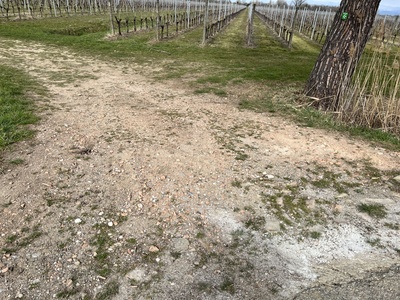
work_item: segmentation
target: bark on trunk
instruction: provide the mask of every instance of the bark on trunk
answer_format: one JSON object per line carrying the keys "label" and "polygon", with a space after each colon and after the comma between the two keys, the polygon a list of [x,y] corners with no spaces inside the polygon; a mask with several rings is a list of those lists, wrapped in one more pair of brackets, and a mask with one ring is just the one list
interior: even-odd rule
{"label": "bark on trunk", "polygon": [[[306,85],[305,92],[307,96],[318,98],[317,105],[320,109],[335,110],[342,91],[349,83],[367,42],[380,2],[380,0],[372,0],[368,1],[362,0],[342,0],[340,7],[336,14],[330,31],[317,61]],[[346,19],[346,12],[348,16]]]}

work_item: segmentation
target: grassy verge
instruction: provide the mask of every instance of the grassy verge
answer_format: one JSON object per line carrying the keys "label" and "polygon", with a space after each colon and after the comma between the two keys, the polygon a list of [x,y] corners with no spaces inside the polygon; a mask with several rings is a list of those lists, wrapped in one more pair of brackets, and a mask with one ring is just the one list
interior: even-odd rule
{"label": "grassy verge", "polygon": [[290,118],[300,125],[307,127],[311,127],[342,132],[354,137],[360,138],[391,150],[400,151],[400,140],[396,135],[376,129],[359,126],[352,126],[345,123],[341,122],[334,118],[333,113],[319,111],[309,106],[302,100],[298,100],[302,97],[300,93],[301,86],[297,85],[286,86],[278,85],[267,95],[254,99],[248,99],[242,100],[239,104],[239,108],[253,110],[259,112],[267,112]]}
{"label": "grassy verge", "polygon": [[31,136],[34,132],[26,125],[32,124],[38,121],[38,116],[35,115],[33,102],[28,98],[27,93],[28,89],[33,88],[34,85],[27,75],[16,69],[0,65],[0,150],[11,144]]}
{"label": "grassy verge", "polygon": [[298,47],[292,51],[283,46],[273,37],[269,35],[264,25],[256,18],[255,25],[257,32],[256,43],[257,47],[251,48],[246,47],[244,37],[247,14],[242,13],[219,35],[205,47],[201,47],[202,37],[202,31],[201,27],[183,33],[176,37],[156,43],[154,31],[137,33],[118,39],[108,39],[109,25],[108,16],[92,16],[45,19],[3,23],[0,36],[8,38],[41,42],[61,46],[66,46],[81,54],[95,55],[108,59],[131,61],[147,66],[154,67],[158,70],[162,67],[162,71],[156,71],[159,79],[185,77],[200,81],[200,83],[215,83],[222,84],[253,81],[306,81],[318,53],[317,48],[307,48],[306,52],[302,47]]}
{"label": "grassy verge", "polygon": [[[115,61],[134,62],[138,64],[137,69],[153,70],[150,76],[156,80],[178,79],[191,86],[195,93],[212,93],[224,97],[240,92],[241,108],[254,109],[260,111],[278,112],[282,115],[289,116],[304,125],[347,132],[354,136],[359,136],[394,149],[400,149],[400,140],[395,136],[379,130],[348,126],[333,120],[332,115],[318,112],[306,106],[299,107],[295,93],[303,88],[318,55],[320,46],[296,36],[293,42],[293,49],[289,50],[271,33],[259,19],[255,17],[254,30],[254,47],[248,47],[244,44],[247,13],[239,16],[225,29],[204,47],[200,46],[202,39],[202,28],[196,28],[183,33],[176,37],[155,43],[155,32],[151,31],[132,34],[118,39],[107,38],[109,27],[108,15],[54,18],[17,22],[1,23],[2,29],[0,33],[1,37],[33,41],[68,47],[81,55],[96,56],[103,59]],[[133,14],[126,17],[133,19]]]}

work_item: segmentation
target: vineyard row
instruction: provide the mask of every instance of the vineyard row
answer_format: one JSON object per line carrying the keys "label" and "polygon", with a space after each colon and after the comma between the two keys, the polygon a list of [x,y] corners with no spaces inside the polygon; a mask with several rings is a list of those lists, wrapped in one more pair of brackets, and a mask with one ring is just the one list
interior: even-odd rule
{"label": "vineyard row", "polygon": [[[138,1],[132,0],[0,0],[0,17],[7,20],[16,20],[79,15],[108,14],[110,11],[120,13],[127,12],[142,16],[151,13],[156,14],[156,0],[142,0]],[[175,15],[183,11],[188,14],[196,11],[205,12],[205,1],[175,0],[160,0],[159,5],[160,11],[171,12]],[[217,10],[219,15],[219,19],[224,18],[228,15],[245,7],[243,4],[233,3],[226,0],[209,1],[209,9],[214,15]]]}
{"label": "vineyard row", "polygon": [[[284,40],[288,41],[290,35],[296,32],[301,34],[319,43],[323,43],[328,33],[333,21],[336,12],[329,10],[324,11],[319,9],[311,10],[307,8],[299,9],[297,13],[294,7],[286,6],[282,7],[274,5],[259,5],[257,8],[257,15],[274,31]],[[371,35],[373,39],[379,40],[385,43],[400,45],[399,35],[400,31],[400,22],[399,17],[389,16],[377,16]]]}
{"label": "vineyard row", "polygon": [[[169,13],[159,16],[159,29],[160,39],[162,39],[177,35],[182,32],[204,25],[204,20],[205,14],[201,11],[191,11],[188,16],[186,13],[179,13],[175,14]],[[241,12],[244,8],[236,7],[232,7],[233,10],[223,14],[219,11],[215,10],[209,14],[209,21],[206,27],[206,39],[213,37],[217,33],[230,23],[229,22]],[[118,29],[118,34],[121,35],[124,28],[128,34],[132,30],[135,32],[155,30],[157,21],[153,16],[141,18],[133,17],[132,22],[133,23],[130,27],[129,17],[126,17],[124,21],[116,16],[114,16],[116,25]]]}

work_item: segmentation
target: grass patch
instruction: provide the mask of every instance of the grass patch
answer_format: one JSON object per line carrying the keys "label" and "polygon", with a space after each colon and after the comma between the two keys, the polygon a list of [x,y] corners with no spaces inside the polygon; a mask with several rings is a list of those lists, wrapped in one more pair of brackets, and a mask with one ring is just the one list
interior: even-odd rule
{"label": "grass patch", "polygon": [[249,231],[241,229],[238,229],[231,232],[232,240],[230,245],[228,246],[232,249],[239,252],[239,248],[243,250],[250,246],[253,238],[253,234]]}
{"label": "grass patch", "polygon": [[226,97],[228,95],[227,92],[221,89],[210,87],[203,87],[205,88],[198,89],[193,92],[196,94],[201,94],[212,93],[218,96],[222,97]]}
{"label": "grass patch", "polygon": [[383,224],[388,228],[394,230],[400,230],[400,225],[398,224],[388,223]]}
{"label": "grass patch", "polygon": [[310,237],[314,239],[319,239],[321,237],[321,233],[316,231],[314,231],[310,233]]}
{"label": "grass patch", "polygon": [[286,228],[286,225],[291,226],[293,226],[293,222],[289,219],[286,213],[286,211],[284,207],[278,203],[278,199],[281,195],[282,194],[274,195],[267,195],[263,193],[261,194],[262,198],[262,202],[266,204],[271,207],[274,214],[282,223],[280,224],[282,224],[281,228],[284,229]]}
{"label": "grass patch", "polygon": [[236,151],[236,155],[235,160],[244,161],[248,159],[249,157],[249,155],[241,151]]}
{"label": "grass patch", "polygon": [[200,231],[198,233],[197,231],[196,238],[198,239],[202,239],[206,236],[204,232]]}
{"label": "grass patch", "polygon": [[320,223],[324,221],[324,217],[317,214],[308,208],[307,203],[307,198],[299,195],[297,189],[293,188],[289,193],[278,192],[274,194],[269,195],[261,192],[261,200],[274,214],[281,222],[281,229],[285,230],[287,226],[295,226],[299,221],[304,220],[308,220],[312,219],[312,223]]}
{"label": "grass patch", "polygon": [[386,208],[381,204],[369,204],[363,203],[357,206],[359,212],[365,213],[374,218],[381,219],[385,217],[386,217],[387,213]]}
{"label": "grass patch", "polygon": [[197,283],[196,282],[196,287],[199,291],[207,293],[211,293],[212,289],[213,289],[213,285],[210,283],[205,281],[201,281]]}
{"label": "grass patch", "polygon": [[100,293],[96,295],[95,299],[98,300],[104,300],[113,299],[111,298],[119,293],[119,283],[116,281],[110,281],[110,282],[106,284]]}
{"label": "grass patch", "polygon": [[96,234],[92,240],[91,244],[96,247],[95,266],[96,273],[104,277],[108,276],[111,272],[111,263],[109,255],[108,249],[113,243],[113,241],[109,235],[109,231],[107,225],[103,224],[105,225],[101,225],[95,226],[98,230]]}
{"label": "grass patch", "polygon": [[235,294],[235,289],[234,280],[232,278],[226,277],[225,277],[220,285],[220,289],[223,291],[227,292],[232,295]]}
{"label": "grass patch", "polygon": [[265,217],[263,216],[256,216],[249,218],[245,223],[246,228],[254,230],[258,230],[257,231],[261,229],[265,226],[266,222]]}
{"label": "grass patch", "polygon": [[312,185],[320,189],[326,189],[331,188],[335,189],[338,193],[347,193],[347,189],[349,188],[353,188],[359,186],[359,184],[357,183],[350,182],[340,181],[341,174],[337,174],[324,168],[325,167],[317,166],[316,165],[316,169],[315,174],[319,174],[319,171],[321,171],[322,175],[320,179],[308,181],[307,179],[303,178],[302,177],[302,182],[305,183],[309,182]]}
{"label": "grass patch", "polygon": [[[31,92],[34,87],[34,82],[25,74],[17,69],[1,65],[0,66],[0,149],[4,148],[9,145],[32,136],[34,132],[27,125],[36,123],[39,119],[34,112],[34,104],[28,95],[28,91]],[[16,160],[13,163],[18,165],[24,161]]]}
{"label": "grass patch", "polygon": [[8,254],[14,253],[23,248],[28,246],[34,242],[37,239],[43,235],[43,233],[40,229],[40,225],[35,225],[30,233],[26,230],[22,232],[27,234],[24,236],[15,235],[11,235],[6,238],[6,245],[1,249],[5,253],[10,253]]}
{"label": "grass patch", "polygon": [[370,178],[370,179],[374,179],[377,180],[381,178],[383,174],[382,173],[381,171],[372,165],[370,161],[364,161],[364,174]]}
{"label": "grass patch", "polygon": [[313,232],[306,232],[305,235],[307,237],[309,237],[313,239],[318,239],[322,236],[321,232],[315,231],[311,231]]}
{"label": "grass patch", "polygon": [[129,238],[125,241],[129,244],[132,245],[136,245],[137,244],[137,240],[134,238]]}
{"label": "grass patch", "polygon": [[233,187],[240,188],[242,187],[242,182],[239,180],[236,179],[232,181],[231,184]]}
{"label": "grass patch", "polygon": [[80,292],[81,290],[82,289],[78,287],[74,287],[70,289],[66,289],[62,291],[57,293],[56,296],[57,298],[64,299],[69,299]]}
{"label": "grass patch", "polygon": [[14,159],[10,161],[10,164],[16,165],[20,165],[24,163],[25,161],[22,159],[17,159],[19,158],[15,159]]}
{"label": "grass patch", "polygon": [[376,239],[369,239],[365,241],[373,247],[380,247],[378,248],[382,247],[381,240],[378,238],[374,238]]}

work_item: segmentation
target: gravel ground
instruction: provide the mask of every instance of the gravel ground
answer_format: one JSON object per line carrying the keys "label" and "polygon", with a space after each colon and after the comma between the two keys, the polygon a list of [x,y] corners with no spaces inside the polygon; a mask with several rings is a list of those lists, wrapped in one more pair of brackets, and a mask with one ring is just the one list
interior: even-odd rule
{"label": "gravel ground", "polygon": [[232,91],[226,98],[207,94],[195,95],[180,82],[157,82],[133,65],[118,65],[79,56],[64,49],[10,40],[0,40],[1,61],[26,71],[49,89],[50,99],[36,99],[42,115],[35,139],[15,145],[1,154],[0,181],[0,250],[0,299],[337,299],[398,299],[400,295],[399,279],[400,253],[400,154],[340,134],[302,127],[276,116],[238,109],[239,94]]}

